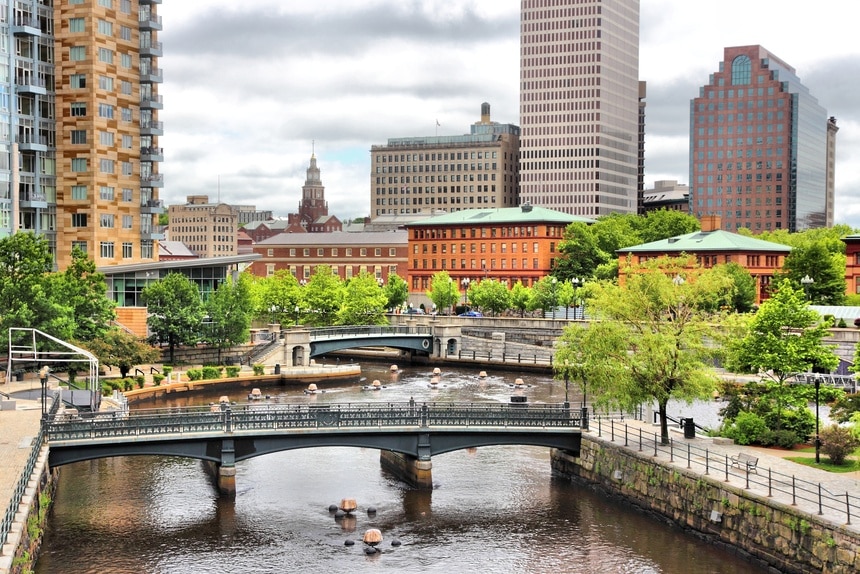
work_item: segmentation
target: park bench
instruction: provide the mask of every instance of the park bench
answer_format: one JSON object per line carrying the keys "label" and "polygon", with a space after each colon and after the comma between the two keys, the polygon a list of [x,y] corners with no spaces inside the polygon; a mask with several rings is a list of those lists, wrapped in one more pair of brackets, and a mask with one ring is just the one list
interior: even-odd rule
{"label": "park bench", "polygon": [[730,457],[731,465],[740,469],[744,469],[748,472],[755,472],[757,475],[757,468],[758,458],[745,453],[739,453],[735,456]]}

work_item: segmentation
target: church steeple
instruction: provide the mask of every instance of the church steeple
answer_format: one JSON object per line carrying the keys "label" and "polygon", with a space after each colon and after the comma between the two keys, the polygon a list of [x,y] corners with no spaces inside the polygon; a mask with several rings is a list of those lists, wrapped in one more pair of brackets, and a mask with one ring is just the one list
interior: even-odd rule
{"label": "church steeple", "polygon": [[305,186],[323,186],[320,178],[320,171],[317,165],[315,154],[312,154],[307,172]]}

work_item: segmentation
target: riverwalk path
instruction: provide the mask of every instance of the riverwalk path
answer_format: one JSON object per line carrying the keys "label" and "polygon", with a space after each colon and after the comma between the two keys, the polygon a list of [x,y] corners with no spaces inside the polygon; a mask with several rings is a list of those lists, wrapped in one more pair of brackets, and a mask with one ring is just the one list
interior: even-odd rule
{"label": "riverwalk path", "polygon": [[[850,524],[846,524],[846,513],[825,508],[823,513],[813,497],[792,497],[791,493],[781,489],[770,492],[766,485],[768,474],[787,476],[814,485],[832,494],[857,496],[860,492],[860,473],[832,473],[787,460],[785,456],[802,456],[795,452],[734,445],[729,440],[698,436],[686,439],[681,429],[672,429],[673,458],[661,452],[658,456],[660,462],[703,474],[707,471],[707,467],[700,464],[689,465],[689,461],[682,454],[688,443],[700,459],[703,449],[709,458],[728,460],[743,452],[758,459],[754,481],[747,484],[747,472],[733,467],[726,477],[712,469],[710,474],[740,488],[746,488],[761,496],[771,496],[772,500],[785,505],[790,505],[817,518],[854,531],[860,531],[860,516],[852,516]],[[1,395],[8,410],[0,410],[0,505],[4,514],[12,501],[26,467],[40,429],[41,407],[39,400],[14,398],[23,391],[29,391],[29,396],[33,397],[34,381],[27,379],[0,384],[0,392],[13,397],[14,407]],[[614,422],[614,435],[609,426],[592,419],[587,435],[635,450],[639,448],[643,435],[652,441],[660,429],[653,424],[633,419]],[[0,549],[0,574],[6,574],[11,570],[12,555],[26,525],[21,519],[12,523],[4,544]]]}

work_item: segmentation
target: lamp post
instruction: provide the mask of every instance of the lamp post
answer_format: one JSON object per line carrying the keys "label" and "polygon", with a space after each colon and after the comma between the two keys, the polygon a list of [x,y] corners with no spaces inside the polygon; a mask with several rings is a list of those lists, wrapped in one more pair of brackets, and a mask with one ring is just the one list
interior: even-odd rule
{"label": "lamp post", "polygon": [[298,326],[299,322],[299,307],[297,304],[294,309],[295,315],[295,325]]}
{"label": "lamp post", "polygon": [[803,287],[805,298],[810,301],[809,287],[814,283],[814,279],[807,274],[799,281]]}
{"label": "lamp post", "polygon": [[815,425],[816,434],[815,439],[815,460],[816,464],[820,464],[820,444],[821,444],[819,436],[819,395],[821,376],[816,376],[814,381],[815,389],[815,416],[816,420]]}
{"label": "lamp post", "polygon": [[40,369],[39,374],[41,386],[41,404],[42,408],[41,413],[43,422],[46,418],[47,414],[47,387],[48,375],[50,370],[48,366],[44,366]]}
{"label": "lamp post", "polygon": [[468,293],[468,289],[471,282],[472,281],[468,278],[463,278],[461,281],[461,285],[463,286],[464,290],[464,306],[468,306],[468,298],[467,300]]}
{"label": "lamp post", "polygon": [[564,366],[564,371],[565,393],[565,397],[564,408],[569,410],[569,370],[568,372],[569,363],[566,359],[563,364]]}
{"label": "lamp post", "polygon": [[552,293],[552,319],[555,320],[555,314],[557,305],[556,298],[556,289],[558,281],[556,277],[553,276],[551,279]]}

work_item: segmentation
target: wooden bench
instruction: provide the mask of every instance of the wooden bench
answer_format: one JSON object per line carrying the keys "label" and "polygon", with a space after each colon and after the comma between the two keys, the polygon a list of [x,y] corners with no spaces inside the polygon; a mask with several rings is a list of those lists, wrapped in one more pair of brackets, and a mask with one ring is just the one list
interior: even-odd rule
{"label": "wooden bench", "polygon": [[758,458],[745,453],[739,453],[735,456],[730,457],[732,467],[738,467],[736,468],[744,469],[748,472],[755,472],[757,475],[757,468]]}

